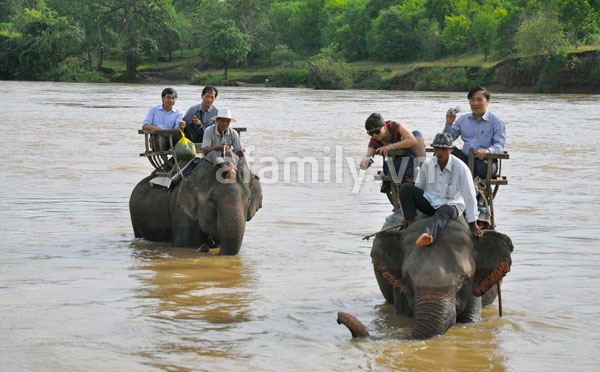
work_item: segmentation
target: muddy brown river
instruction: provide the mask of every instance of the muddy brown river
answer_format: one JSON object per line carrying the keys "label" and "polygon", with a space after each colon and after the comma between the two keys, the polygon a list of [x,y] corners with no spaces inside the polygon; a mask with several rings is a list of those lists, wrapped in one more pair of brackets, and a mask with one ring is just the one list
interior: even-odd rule
{"label": "muddy brown river", "polygon": [[[502,165],[510,184],[501,188],[495,201],[497,230],[509,235],[514,242],[513,265],[502,286],[504,316],[499,319],[497,303],[484,310],[481,323],[453,326],[445,336],[424,341],[406,341],[412,320],[395,316],[393,306],[385,303],[375,280],[369,255],[370,243],[360,238],[379,229],[392,209],[373,177],[382,164],[380,158],[364,175],[355,171],[368,145],[363,122],[372,111],[423,132],[428,144],[442,128],[446,109],[458,105],[467,111],[466,93],[426,92],[350,91],[222,87],[215,106],[231,109],[238,122],[233,125],[248,128],[241,138],[253,160],[251,167],[263,177],[264,206],[247,226],[239,256],[221,257],[133,238],[127,201],[135,184],[153,169],[143,157],[143,136],[136,134],[149,107],[160,102],[161,85],[82,84],[1,81],[2,166],[0,170],[0,361],[2,371],[355,371],[432,371],[596,371],[600,366],[600,229],[597,224],[600,216],[600,96],[573,95],[493,94],[489,108],[506,121],[510,159]],[[335,323],[338,310],[352,313],[367,326],[374,338],[355,342],[346,328]],[[200,86],[174,86],[180,95],[176,105],[183,110],[200,101]],[[304,170],[293,160],[302,159]]]}

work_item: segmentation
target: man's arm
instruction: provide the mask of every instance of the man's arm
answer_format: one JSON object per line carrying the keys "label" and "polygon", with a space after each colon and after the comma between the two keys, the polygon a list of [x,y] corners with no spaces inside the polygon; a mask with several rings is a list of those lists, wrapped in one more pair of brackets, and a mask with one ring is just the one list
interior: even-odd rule
{"label": "man's arm", "polygon": [[371,165],[372,161],[371,162],[369,161],[371,157],[375,155],[375,148],[368,146],[368,148],[367,152],[360,165],[360,169],[365,170]]}
{"label": "man's arm", "polygon": [[228,150],[224,148],[229,146],[223,143],[213,147],[208,147],[210,146],[205,147],[204,144],[204,140],[202,150],[204,155],[208,155],[210,153],[214,151],[220,152],[221,154],[225,151],[227,151]]}
{"label": "man's arm", "polygon": [[460,183],[460,192],[463,197],[465,204],[465,215],[467,222],[471,223],[476,221],[479,213],[477,207],[477,203],[474,186],[471,174],[468,168],[466,167],[462,167],[462,171],[460,175],[462,179]]}
{"label": "man's arm", "polygon": [[197,106],[199,105],[193,105],[188,109],[183,117],[183,121],[187,122],[186,123],[186,125],[191,125],[193,122],[193,117],[197,111]]}
{"label": "man's arm", "polygon": [[488,150],[492,153],[502,153],[504,150],[506,142],[506,128],[504,123],[501,119],[497,118],[498,120],[493,123],[493,131],[492,146]]}
{"label": "man's arm", "polygon": [[415,178],[415,186],[423,190],[426,190],[428,168],[430,163],[425,162],[419,167],[418,172]]}
{"label": "man's arm", "polygon": [[143,125],[141,129],[151,131],[149,130],[162,129],[153,125],[152,125],[154,117],[153,107],[151,107],[148,111],[146,116],[144,120],[143,121]]}
{"label": "man's arm", "polygon": [[443,129],[443,133],[448,133],[452,135],[452,137],[453,141],[457,139],[460,135],[460,125],[459,121],[457,121],[455,123],[456,115],[452,110],[453,109],[449,109],[446,114],[446,120],[445,125]]}

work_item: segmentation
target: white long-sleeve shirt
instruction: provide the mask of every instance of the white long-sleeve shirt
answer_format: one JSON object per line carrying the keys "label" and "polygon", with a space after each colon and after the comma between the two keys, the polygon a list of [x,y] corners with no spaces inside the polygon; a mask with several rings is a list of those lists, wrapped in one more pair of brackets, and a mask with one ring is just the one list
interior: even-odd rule
{"label": "white long-sleeve shirt", "polygon": [[451,154],[444,170],[441,170],[436,157],[431,158],[422,163],[414,185],[424,190],[424,197],[429,201],[433,208],[437,209],[445,204],[453,205],[457,208],[459,215],[465,212],[467,222],[475,222],[478,216],[477,204],[474,186],[471,173],[467,165],[459,159]]}

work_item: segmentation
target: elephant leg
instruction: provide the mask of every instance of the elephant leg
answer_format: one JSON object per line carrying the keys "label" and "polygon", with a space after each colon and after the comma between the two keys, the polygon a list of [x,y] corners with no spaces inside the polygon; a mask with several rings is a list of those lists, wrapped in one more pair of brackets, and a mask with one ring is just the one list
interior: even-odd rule
{"label": "elephant leg", "polygon": [[412,312],[408,304],[408,300],[406,295],[398,290],[397,289],[393,289],[393,296],[395,309],[397,314],[399,315],[412,316]]}
{"label": "elephant leg", "polygon": [[494,285],[492,287],[481,296],[482,303],[482,307],[486,307],[492,304],[497,297],[498,291],[497,292],[497,287],[498,286]]}
{"label": "elephant leg", "polygon": [[198,248],[201,244],[209,242],[209,237],[199,227],[197,222],[182,216],[178,216],[178,218],[174,219],[173,232],[173,247],[183,247]]}
{"label": "elephant leg", "polygon": [[482,302],[481,297],[472,296],[465,308],[464,311],[457,315],[457,322],[464,323],[473,323],[481,321],[481,304]]}

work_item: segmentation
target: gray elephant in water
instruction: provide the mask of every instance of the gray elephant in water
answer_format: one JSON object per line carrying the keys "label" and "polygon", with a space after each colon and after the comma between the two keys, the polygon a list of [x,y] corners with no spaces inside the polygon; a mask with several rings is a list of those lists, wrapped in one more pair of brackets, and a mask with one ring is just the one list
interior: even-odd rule
{"label": "gray elephant in water", "polygon": [[219,255],[237,255],[240,249],[245,231],[245,225],[262,206],[262,190],[258,176],[254,176],[244,161],[239,161],[235,182],[225,183],[217,181],[218,174],[212,164],[204,160],[199,163],[181,182],[169,190],[159,186],[152,186],[148,181],[154,176],[147,177],[138,183],[132,192],[129,204],[131,218],[135,236],[152,241],[170,242],[177,247],[206,247],[214,241],[220,246]]}
{"label": "gray elephant in water", "polygon": [[[481,321],[481,307],[493,302],[497,295],[496,283],[510,270],[513,247],[511,239],[504,234],[491,230],[484,230],[484,236],[478,239],[472,235],[462,215],[459,220],[450,220],[442,233],[432,245],[419,247],[414,244],[422,232],[426,219],[417,220],[404,232],[388,232],[378,235],[374,240],[371,255],[377,281],[381,291],[387,302],[393,304],[398,314],[413,317],[413,325],[409,338],[414,339],[425,339],[444,334],[456,322],[467,323]],[[338,323],[346,325],[355,337],[367,336],[368,332],[357,319],[348,314],[340,312],[338,316]]]}

